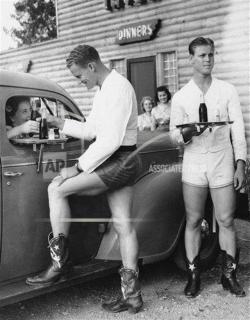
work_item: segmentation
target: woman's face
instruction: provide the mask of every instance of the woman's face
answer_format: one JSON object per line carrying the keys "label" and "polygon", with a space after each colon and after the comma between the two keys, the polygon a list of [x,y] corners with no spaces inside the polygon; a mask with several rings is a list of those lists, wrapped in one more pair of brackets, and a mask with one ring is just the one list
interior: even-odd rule
{"label": "woman's face", "polygon": [[151,112],[151,111],[153,107],[152,101],[147,99],[148,100],[145,100],[143,104],[143,109],[144,107],[145,112]]}
{"label": "woman's face", "polygon": [[20,125],[27,121],[31,119],[31,106],[29,101],[23,101],[19,103],[17,111],[14,116],[12,116],[13,125],[16,126]]}
{"label": "woman's face", "polygon": [[164,91],[160,91],[156,94],[158,94],[158,98],[161,104],[162,102],[163,104],[168,102],[168,96],[166,92]]}

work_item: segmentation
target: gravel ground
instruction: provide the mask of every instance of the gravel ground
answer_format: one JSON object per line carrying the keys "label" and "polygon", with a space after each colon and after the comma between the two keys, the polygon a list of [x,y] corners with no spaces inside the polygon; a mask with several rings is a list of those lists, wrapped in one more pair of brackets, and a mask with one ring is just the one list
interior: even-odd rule
{"label": "gravel ground", "polygon": [[218,261],[214,268],[202,274],[202,289],[200,295],[194,299],[187,299],[183,294],[183,288],[185,284],[185,275],[176,269],[174,265],[168,262],[163,262],[144,267],[141,273],[143,292],[144,306],[142,311],[135,315],[131,315],[126,312],[119,314],[110,314],[103,311],[100,306],[101,301],[115,296],[119,291],[119,279],[117,274],[63,290],[19,303],[1,308],[0,315],[0,320],[79,320],[118,319],[116,320],[131,319],[170,320],[200,320],[204,319],[209,320],[244,320],[249,319],[250,309],[250,222],[244,222],[236,220],[239,247],[241,248],[241,253],[239,273],[238,277],[241,284],[243,284],[247,294],[246,298],[237,298],[223,290],[219,282],[220,273]]}

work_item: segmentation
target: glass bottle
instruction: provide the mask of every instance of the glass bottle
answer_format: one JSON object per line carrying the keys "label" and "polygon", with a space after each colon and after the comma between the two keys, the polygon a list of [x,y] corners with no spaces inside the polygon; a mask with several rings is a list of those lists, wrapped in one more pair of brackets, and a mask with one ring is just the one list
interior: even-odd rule
{"label": "glass bottle", "polygon": [[41,117],[39,129],[39,139],[48,139],[48,127],[46,115],[46,107],[44,106],[42,107],[41,108]]}
{"label": "glass bottle", "polygon": [[207,109],[204,99],[204,95],[201,95],[199,110],[199,122],[208,122]]}

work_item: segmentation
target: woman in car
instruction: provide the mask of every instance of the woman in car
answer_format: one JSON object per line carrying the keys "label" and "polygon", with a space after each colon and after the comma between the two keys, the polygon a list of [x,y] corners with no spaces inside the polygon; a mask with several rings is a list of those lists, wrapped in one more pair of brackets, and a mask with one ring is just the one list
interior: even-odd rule
{"label": "woman in car", "polygon": [[142,98],[141,103],[140,103],[143,114],[139,115],[138,118],[138,127],[139,131],[147,130],[150,131],[154,131],[156,128],[156,120],[152,114],[151,112],[153,107],[154,103],[153,99],[149,96],[146,96]]}
{"label": "woman in car", "polygon": [[14,138],[21,138],[31,133],[39,133],[39,123],[31,120],[31,109],[30,98],[23,96],[16,96],[11,98],[7,101],[6,108],[6,122],[7,136],[9,139]]}

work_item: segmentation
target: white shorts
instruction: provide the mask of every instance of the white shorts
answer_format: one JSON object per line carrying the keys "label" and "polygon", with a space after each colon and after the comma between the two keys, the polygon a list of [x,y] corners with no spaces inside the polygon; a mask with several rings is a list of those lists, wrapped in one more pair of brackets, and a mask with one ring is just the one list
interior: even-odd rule
{"label": "white shorts", "polygon": [[235,170],[234,165],[234,158],[232,148],[228,148],[215,152],[208,152],[204,154],[194,153],[189,152],[185,151],[183,159],[182,178],[182,182],[192,185],[202,187],[217,188],[222,187],[233,184]]}

